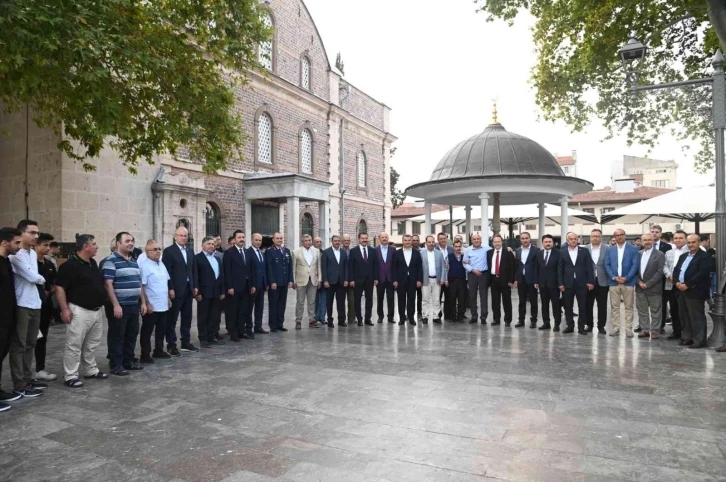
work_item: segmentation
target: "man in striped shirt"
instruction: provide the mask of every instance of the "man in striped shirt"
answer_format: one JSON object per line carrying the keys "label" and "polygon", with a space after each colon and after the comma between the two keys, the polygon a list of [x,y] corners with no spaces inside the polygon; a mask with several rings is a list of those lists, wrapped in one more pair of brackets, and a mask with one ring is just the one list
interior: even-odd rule
{"label": "man in striped shirt", "polygon": [[116,235],[116,252],[107,257],[102,266],[106,289],[112,306],[107,310],[108,326],[107,341],[110,359],[110,370],[112,374],[119,376],[125,376],[129,374],[127,370],[140,370],[144,367],[134,360],[134,351],[139,330],[139,314],[145,315],[147,311],[147,301],[141,281],[140,269],[132,254],[134,247],[134,238],[127,232],[121,232]]}

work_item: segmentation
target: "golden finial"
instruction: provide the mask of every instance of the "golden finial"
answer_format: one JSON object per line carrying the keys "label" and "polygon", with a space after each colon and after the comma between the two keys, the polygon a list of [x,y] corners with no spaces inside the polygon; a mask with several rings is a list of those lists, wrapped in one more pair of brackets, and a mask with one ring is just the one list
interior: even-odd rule
{"label": "golden finial", "polygon": [[497,102],[498,98],[493,98],[492,101],[493,104],[492,121],[493,124],[499,124],[498,119]]}

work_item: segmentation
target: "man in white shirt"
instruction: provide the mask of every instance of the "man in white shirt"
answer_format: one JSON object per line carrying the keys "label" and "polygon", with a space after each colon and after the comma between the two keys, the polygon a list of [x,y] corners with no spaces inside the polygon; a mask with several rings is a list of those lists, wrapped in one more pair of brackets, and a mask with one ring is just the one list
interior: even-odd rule
{"label": "man in white shirt", "polygon": [[674,269],[681,255],[687,253],[688,249],[686,243],[687,234],[684,231],[680,230],[674,233],[673,238],[674,243],[673,248],[665,253],[665,260],[663,269],[663,273],[666,281],[664,289],[668,292],[668,298],[672,323],[673,333],[666,338],[669,340],[681,340],[682,325],[680,317],[678,304],[679,292],[675,287],[675,283],[672,277]]}
{"label": "man in white shirt", "polygon": [[422,305],[423,309],[422,323],[428,324],[429,315],[432,315],[434,323],[442,323],[439,317],[440,307],[440,300],[439,296],[441,287],[447,285],[447,274],[442,252],[434,247],[435,243],[433,234],[426,237],[426,248],[421,253],[423,277],[423,301]]}
{"label": "man in white shirt", "polygon": [[312,237],[309,235],[304,235],[302,239],[303,245],[292,252],[293,264],[294,287],[296,290],[296,329],[301,329],[301,324],[307,300],[307,308],[309,327],[316,328],[320,326],[315,320],[315,299],[317,290],[322,284],[322,278],[320,260],[320,254],[318,250],[312,246]]}
{"label": "man in white shirt", "polygon": [[39,235],[39,230],[37,222],[30,220],[21,220],[17,227],[21,232],[21,248],[16,254],[9,257],[15,276],[15,290],[17,302],[16,319],[16,330],[11,339],[9,350],[10,369],[15,392],[23,396],[32,397],[40,395],[47,385],[34,379],[34,372],[32,368],[35,347],[40,325],[41,308],[42,304],[38,286],[44,286],[46,280],[39,274],[37,255],[34,249]]}
{"label": "man in white shirt", "polygon": [[[142,316],[142,323],[140,334],[141,357],[140,362],[144,364],[154,364],[154,358],[171,358],[171,356],[163,350],[164,339],[166,332],[166,316],[171,304],[168,284],[170,277],[165,265],[161,261],[161,247],[156,241],[149,239],[146,244],[143,258],[139,257],[141,261],[137,263],[141,273],[141,281],[146,293],[148,304],[146,314]],[[152,359],[151,342],[151,336],[154,332],[155,346]]]}
{"label": "man in white shirt", "polygon": [[654,247],[652,235],[648,233],[642,236],[643,250],[639,253],[636,292],[636,303],[640,324],[642,328],[639,338],[647,338],[658,339],[660,334],[662,299],[662,283],[665,255]]}
{"label": "man in white shirt", "polygon": [[[592,229],[590,236],[590,244],[586,246],[589,251],[593,264],[595,275],[595,280],[594,289],[587,292],[587,299],[586,303],[588,312],[588,324],[586,327],[586,332],[593,332],[596,320],[599,334],[606,334],[605,328],[607,321],[607,316],[609,290],[608,278],[604,266],[605,261],[609,247],[602,242],[602,231],[598,229]],[[598,303],[597,316],[595,319],[594,307],[596,301]]]}

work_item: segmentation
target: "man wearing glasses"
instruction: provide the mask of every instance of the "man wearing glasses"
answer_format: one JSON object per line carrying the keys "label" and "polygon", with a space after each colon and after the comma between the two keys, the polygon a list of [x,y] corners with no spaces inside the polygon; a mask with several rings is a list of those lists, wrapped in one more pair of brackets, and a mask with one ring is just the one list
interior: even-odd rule
{"label": "man wearing glasses", "polygon": [[[138,263],[141,274],[141,281],[147,297],[147,312],[142,318],[142,325],[140,333],[141,356],[140,361],[144,364],[154,364],[154,358],[167,359],[172,356],[163,350],[166,327],[166,315],[171,304],[168,283],[170,277],[164,264],[161,260],[161,247],[155,240],[147,240],[144,252],[145,256],[141,257]],[[155,347],[152,355],[151,348],[151,335],[153,331],[155,335]]]}

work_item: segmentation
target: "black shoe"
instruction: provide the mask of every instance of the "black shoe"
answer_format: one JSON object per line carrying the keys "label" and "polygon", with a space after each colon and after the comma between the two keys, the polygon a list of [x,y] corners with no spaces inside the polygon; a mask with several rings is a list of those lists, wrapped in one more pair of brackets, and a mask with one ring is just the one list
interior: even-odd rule
{"label": "black shoe", "polygon": [[214,337],[215,340],[217,341],[221,341],[223,338],[224,337],[219,334],[215,334]]}
{"label": "black shoe", "polygon": [[428,318],[423,318],[422,323],[426,325],[428,324]]}
{"label": "black shoe", "polygon": [[347,327],[348,325],[348,323],[344,321],[340,321],[342,322],[339,322],[339,326],[342,327]]}
{"label": "black shoe", "polygon": [[552,330],[554,332],[560,332],[560,328],[559,326],[555,326]]}
{"label": "black shoe", "polygon": [[110,372],[111,374],[119,376],[128,376],[129,374],[129,372],[124,369],[120,367],[119,367],[112,369]]}
{"label": "black shoe", "polygon": [[238,338],[243,339],[249,339],[249,335],[245,333],[242,334],[238,336],[240,337]]}
{"label": "black shoe", "polygon": [[511,326],[511,322],[505,322],[505,328],[509,328]]}
{"label": "black shoe", "polygon": [[434,320],[433,318],[433,323],[440,324],[442,323],[441,319],[437,318],[435,318]]}
{"label": "black shoe", "polygon": [[592,325],[588,325],[585,327],[585,331],[589,333],[592,332],[593,332],[594,327]]}
{"label": "black shoe", "polygon": [[251,332],[247,334],[247,338],[250,339],[255,339],[255,337],[254,333]]}
{"label": "black shoe", "polygon": [[642,331],[642,327],[640,326],[639,326],[633,330],[636,333],[640,333]]}
{"label": "black shoe", "polygon": [[586,330],[582,329],[578,329],[578,333],[581,335],[587,335],[588,332]]}
{"label": "black shoe", "polygon": [[232,333],[230,336],[230,340],[233,342],[238,342],[240,341],[240,337],[236,333]]}
{"label": "black shoe", "polygon": [[270,333],[262,328],[255,328],[254,331],[255,334],[267,334]]}
{"label": "black shoe", "polygon": [[201,341],[200,343],[200,347],[203,348],[210,348],[211,346],[210,342],[206,341]]}
{"label": "black shoe", "polygon": [[181,355],[180,351],[175,347],[168,350],[168,354],[172,357],[180,357]]}
{"label": "black shoe", "polygon": [[552,327],[548,324],[546,324],[538,328],[538,330],[542,330],[542,331],[546,330],[550,330],[551,328]]}
{"label": "black shoe", "polygon": [[95,379],[104,380],[109,378],[108,374],[98,371],[95,375],[84,376],[84,379]]}
{"label": "black shoe", "polygon": [[40,390],[44,390],[48,388],[48,385],[44,383],[38,381],[38,380],[33,379],[26,385],[34,389]]}
{"label": "black shoe", "polygon": [[194,344],[188,343],[182,343],[181,347],[181,351],[192,352],[197,352],[200,350],[193,345]]}
{"label": "black shoe", "polygon": [[148,364],[154,364],[155,362],[153,358],[151,356],[147,355],[142,355],[140,359],[141,363]]}
{"label": "black shoe", "polygon": [[402,320],[398,322],[398,325],[403,325],[406,323],[404,322],[406,321]]}
{"label": "black shoe", "polygon": [[537,322],[535,321],[536,322],[531,322],[530,325],[530,329],[534,329],[537,328]]}
{"label": "black shoe", "polygon": [[680,340],[681,338],[681,333],[675,333],[674,331],[674,333],[667,337],[665,338],[668,340]]}
{"label": "black shoe", "polygon": [[363,326],[363,322],[359,320],[356,324],[358,325],[356,326]]}
{"label": "black shoe", "polygon": [[604,335],[607,333],[605,329],[603,328],[598,328],[598,333]]}
{"label": "black shoe", "polygon": [[126,370],[133,371],[137,371],[142,370],[144,369],[143,365],[139,364],[140,363],[133,362],[132,364],[122,367]]}
{"label": "black shoe", "polygon": [[[375,324],[370,321],[367,321],[366,320],[365,325],[371,326],[375,326],[373,325]],[[380,321],[379,323],[381,323]]]}
{"label": "black shoe", "polygon": [[564,334],[574,333],[574,329],[573,327],[569,327],[565,329],[561,332]]}
{"label": "black shoe", "polygon": [[413,319],[409,321],[410,324],[414,326],[416,326],[417,323]]}
{"label": "black shoe", "polygon": [[171,356],[170,354],[162,350],[156,349],[155,348],[152,354],[152,358],[164,359],[168,359],[172,357]]}
{"label": "black shoe", "polygon": [[327,326],[329,327],[327,328],[335,328],[335,326],[334,322],[330,321],[332,322],[328,322]]}
{"label": "black shoe", "polygon": [[287,332],[290,330],[286,329],[288,328],[280,327],[278,330],[282,332]]}
{"label": "black shoe", "polygon": [[468,320],[468,318],[466,316],[462,315],[463,316],[459,317],[458,321],[463,323],[464,322]]}
{"label": "black shoe", "polygon": [[383,320],[383,318],[379,317],[377,321],[378,324],[382,324]]}
{"label": "black shoe", "polygon": [[491,323],[491,326],[497,326],[501,324],[501,322],[499,321],[495,321]]}
{"label": "black shoe", "polygon": [[515,325],[515,328],[520,328],[525,326],[525,323],[521,321],[519,322]]}
{"label": "black shoe", "polygon": [[469,324],[477,324],[477,320],[475,319],[471,319],[469,322]]}
{"label": "black shoe", "polygon": [[389,318],[388,323],[393,324],[395,324],[396,323],[394,319],[390,319]]}
{"label": "black shoe", "polygon": [[216,340],[216,339],[213,338],[207,343],[211,346],[221,346],[225,344],[224,342]]}
{"label": "black shoe", "polygon": [[665,334],[666,332],[665,328],[661,328],[660,330],[660,334]]}
{"label": "black shoe", "polygon": [[13,392],[9,393],[2,390],[0,390],[0,402],[9,402],[18,400],[23,397],[22,396],[21,394],[17,392]]}
{"label": "black shoe", "polygon": [[38,397],[43,395],[43,391],[38,389],[33,388],[27,385],[19,390],[14,391],[15,394],[19,394],[23,397],[32,398]]}

